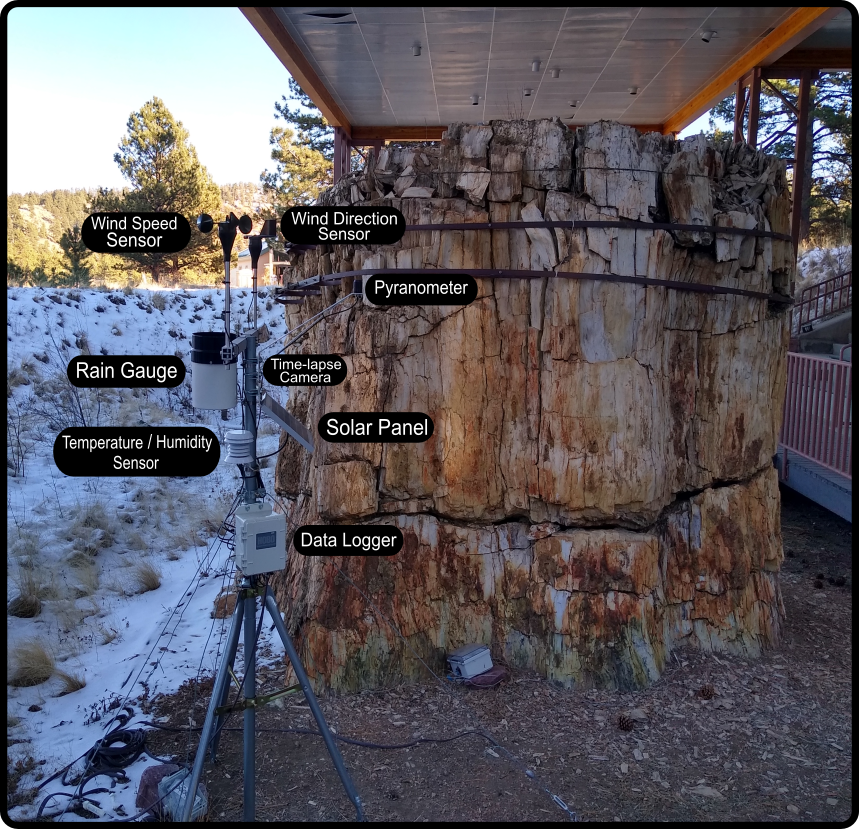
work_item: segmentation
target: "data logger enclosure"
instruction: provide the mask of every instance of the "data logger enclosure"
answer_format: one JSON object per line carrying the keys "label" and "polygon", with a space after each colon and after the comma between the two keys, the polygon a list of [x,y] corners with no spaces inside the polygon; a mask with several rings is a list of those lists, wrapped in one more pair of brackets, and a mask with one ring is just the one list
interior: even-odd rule
{"label": "data logger enclosure", "polygon": [[448,655],[448,661],[454,676],[463,679],[469,679],[491,669],[493,665],[489,649],[486,645],[478,644],[469,644],[456,649]]}
{"label": "data logger enclosure", "polygon": [[235,560],[237,566],[245,576],[249,576],[282,570],[286,563],[286,520],[283,514],[273,513],[271,505],[263,503],[241,504],[235,512],[236,530]]}

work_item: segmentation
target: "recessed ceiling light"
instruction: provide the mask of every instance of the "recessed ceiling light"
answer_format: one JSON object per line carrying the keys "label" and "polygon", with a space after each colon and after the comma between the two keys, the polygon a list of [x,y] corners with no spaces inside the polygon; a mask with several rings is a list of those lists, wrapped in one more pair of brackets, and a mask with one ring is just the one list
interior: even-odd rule
{"label": "recessed ceiling light", "polygon": [[417,44],[414,44],[412,48],[412,52],[413,56],[418,57],[416,56],[421,56],[421,45],[416,43]]}
{"label": "recessed ceiling light", "polygon": [[533,88],[527,88],[527,87],[523,89],[523,95],[526,97],[530,97],[533,93]]}
{"label": "recessed ceiling light", "polygon": [[568,102],[569,106],[573,108],[575,108],[579,106],[581,102],[580,100],[573,100]]}
{"label": "recessed ceiling light", "polygon": [[703,31],[701,34],[701,40],[706,43],[709,43],[711,39],[717,35],[717,31]]}
{"label": "recessed ceiling light", "polygon": [[639,87],[632,86],[634,87],[628,87],[628,91],[630,95],[637,95],[639,91]]}
{"label": "recessed ceiling light", "polygon": [[479,105],[479,95],[472,95],[471,98],[471,104],[475,106]]}
{"label": "recessed ceiling light", "polygon": [[534,59],[531,64],[531,68],[533,72],[539,72],[540,70],[541,65],[541,61],[538,59]]}
{"label": "recessed ceiling light", "polygon": [[553,79],[557,79],[560,77],[561,69],[559,68],[554,68],[550,70],[551,76]]}

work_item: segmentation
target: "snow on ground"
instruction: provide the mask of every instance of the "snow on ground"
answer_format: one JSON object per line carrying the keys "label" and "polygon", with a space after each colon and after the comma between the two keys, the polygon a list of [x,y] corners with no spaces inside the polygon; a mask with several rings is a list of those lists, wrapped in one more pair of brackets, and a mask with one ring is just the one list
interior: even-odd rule
{"label": "snow on ground", "polygon": [[[173,691],[200,671],[213,673],[229,620],[212,620],[212,607],[220,592],[229,585],[234,567],[216,531],[241,484],[235,466],[224,461],[207,477],[67,477],[56,468],[51,454],[56,433],[73,423],[65,406],[74,405],[86,414],[89,425],[206,425],[222,439],[225,429],[241,427],[238,407],[222,422],[220,412],[191,410],[189,378],[177,390],[82,390],[76,401],[64,373],[69,360],[86,349],[92,354],[177,354],[190,369],[190,336],[193,331],[222,330],[223,290],[123,291],[79,289],[8,288],[7,293],[7,457],[7,598],[27,593],[41,596],[41,613],[29,619],[7,614],[8,663],[12,671],[29,640],[38,639],[56,660],[57,673],[48,681],[28,687],[7,686],[8,774],[15,773],[19,797],[86,752],[101,738],[125,699],[136,709],[128,728],[146,717],[136,700]],[[142,770],[156,762],[145,756],[126,770],[130,781],[96,797],[109,819],[136,814],[135,795]],[[271,356],[286,333],[282,309],[263,289],[259,303],[260,325],[265,323],[274,337],[261,357]],[[58,778],[36,793],[31,803],[9,808],[15,820],[32,819],[48,793],[74,790]],[[233,321],[247,328],[251,291],[232,290]],[[263,418],[258,453],[275,452],[281,432]],[[158,588],[142,593],[140,563],[150,563],[162,576]],[[68,798],[58,797],[46,804],[45,815],[66,809]],[[262,471],[267,492],[273,493],[273,457]],[[108,777],[96,777],[84,789],[111,785]],[[284,389],[266,389],[274,398],[285,399]],[[78,677],[86,686],[66,693]],[[69,812],[62,820],[85,819]]]}
{"label": "snow on ground", "polygon": [[797,289],[800,291],[808,286],[818,284],[844,272],[852,269],[852,244],[839,247],[831,248],[815,248],[807,251],[799,256],[797,264]]}

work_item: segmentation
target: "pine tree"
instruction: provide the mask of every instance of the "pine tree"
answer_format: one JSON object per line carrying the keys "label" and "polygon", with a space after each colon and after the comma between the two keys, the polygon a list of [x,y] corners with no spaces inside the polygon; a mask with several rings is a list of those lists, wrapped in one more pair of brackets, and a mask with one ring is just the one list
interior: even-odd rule
{"label": "pine tree", "polygon": [[[842,239],[849,236],[852,222],[852,72],[821,73],[811,87],[808,138],[810,149],[800,223],[800,238],[804,240]],[[757,146],[774,155],[792,159],[795,151],[795,116],[781,95],[795,105],[798,99],[799,83],[792,80],[771,80],[778,94],[766,84],[762,84]],[[716,138],[730,138],[730,134],[718,129],[719,122],[733,123],[735,95],[731,95],[718,104],[710,113],[710,126]],[[748,119],[746,113],[743,126],[746,132]]]}
{"label": "pine tree", "polygon": [[59,243],[70,265],[69,276],[69,282],[76,286],[89,284],[89,268],[86,262],[90,255],[90,251],[82,241],[79,224],[75,224],[72,228],[67,229],[61,236]]}
{"label": "pine tree", "polygon": [[[271,157],[277,166],[273,172],[264,171],[260,178],[265,191],[273,197],[280,212],[296,204],[308,204],[314,202],[321,192],[333,184],[333,130],[311,100],[294,80],[290,79],[290,88],[293,98],[282,97],[282,101],[275,103],[275,118],[285,120],[292,127],[276,126],[270,132]],[[290,107],[291,100],[297,101],[299,106]]]}
{"label": "pine tree", "polygon": [[216,235],[207,236],[196,230],[196,217],[203,212],[215,215],[219,212],[221,202],[219,189],[199,161],[196,152],[182,123],[174,118],[161,99],[155,97],[136,112],[131,114],[127,123],[127,135],[122,138],[114,160],[132,187],[119,194],[105,189],[100,190],[93,204],[93,212],[176,212],[188,219],[192,229],[191,240],[184,250],[171,254],[140,252],[126,254],[127,258],[152,273],[155,282],[168,272],[174,279],[184,270],[218,270],[219,251]]}
{"label": "pine tree", "polygon": [[[292,99],[282,96],[282,102],[275,102],[275,118],[281,118],[298,130],[298,144],[320,153],[333,164],[334,146],[333,130],[311,99],[294,79],[290,78],[289,86]],[[298,106],[293,109],[289,105],[291,100],[297,101]]]}

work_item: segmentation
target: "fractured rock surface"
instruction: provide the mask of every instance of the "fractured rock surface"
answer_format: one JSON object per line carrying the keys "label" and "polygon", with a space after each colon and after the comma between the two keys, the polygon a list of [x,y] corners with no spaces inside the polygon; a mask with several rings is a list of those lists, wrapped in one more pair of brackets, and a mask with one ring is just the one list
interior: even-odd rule
{"label": "fractured rock surface", "polygon": [[[545,278],[478,280],[478,298],[468,306],[375,307],[359,300],[311,331],[302,352],[343,354],[349,375],[339,387],[291,390],[289,409],[313,429],[324,413],[420,411],[433,418],[434,436],[419,444],[328,443],[320,438],[312,457],[290,441],[278,460],[277,485],[295,524],[393,524],[403,531],[406,546],[396,558],[305,558],[294,555],[274,583],[292,631],[300,631],[306,660],[330,688],[374,687],[423,670],[400,639],[334,567],[334,562],[390,618],[421,656],[442,671],[445,652],[468,642],[484,642],[515,666],[537,669],[561,684],[592,683],[634,688],[657,678],[672,647],[682,644],[755,654],[778,638],[781,612],[777,576],[781,555],[777,482],[772,468],[784,394],[788,318],[764,299],[565,278],[564,273],[618,274],[736,287],[765,293],[789,291],[793,258],[789,242],[700,231],[610,228],[410,231],[395,246],[322,246],[299,257],[287,281],[363,268],[498,268],[546,271]],[[627,219],[787,231],[790,202],[782,162],[741,145],[714,149],[698,138],[682,142],[605,121],[573,132],[556,120],[452,126],[440,147],[384,148],[362,174],[346,177],[320,199],[324,204],[376,203],[397,206],[409,224],[587,219]],[[323,309],[352,286],[348,284],[286,309],[290,329]]]}

